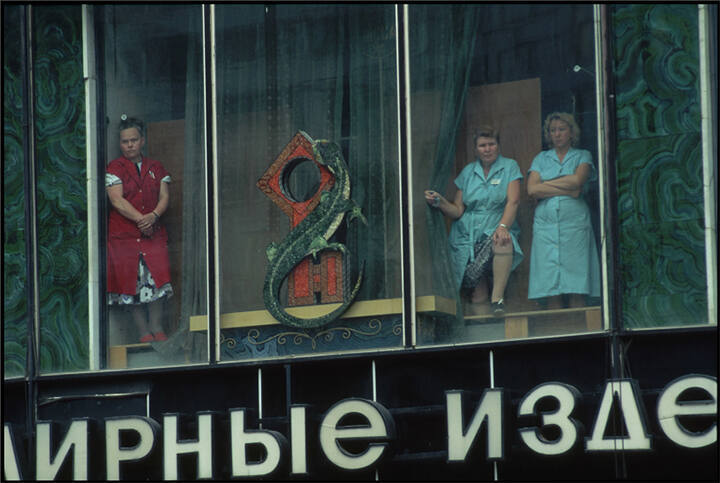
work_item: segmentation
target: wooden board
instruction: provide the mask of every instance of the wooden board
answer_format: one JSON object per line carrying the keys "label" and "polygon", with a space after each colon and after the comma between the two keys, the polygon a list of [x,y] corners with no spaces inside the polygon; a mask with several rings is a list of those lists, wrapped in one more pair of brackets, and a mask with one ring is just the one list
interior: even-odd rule
{"label": "wooden board", "polygon": [[[472,140],[473,132],[479,125],[490,124],[500,130],[500,154],[517,161],[524,178],[521,187],[521,197],[517,217],[521,231],[520,242],[525,258],[512,274],[505,293],[506,304],[522,310],[530,310],[535,304],[527,299],[530,250],[535,202],[528,197],[526,183],[528,170],[534,157],[542,150],[541,86],[539,78],[473,87],[468,89],[463,120],[458,134],[456,152],[456,174],[453,180],[467,164],[475,159],[474,148]],[[454,185],[447,192],[454,197]]]}
{"label": "wooden board", "polygon": [[168,253],[170,261],[170,275],[174,294],[166,306],[165,327],[166,332],[172,333],[176,330],[179,323],[182,294],[182,249],[183,227],[183,179],[185,156],[185,119],[148,123],[146,137],[146,153],[148,157],[160,161],[171,176],[172,180],[169,186],[170,196],[169,208],[163,216],[163,221],[168,232]]}
{"label": "wooden board", "polygon": [[[355,318],[398,314],[402,313],[403,306],[401,298],[355,301],[343,315],[342,318]],[[279,324],[266,309],[222,314],[220,318],[221,329],[244,327],[249,327]],[[432,312],[455,315],[455,301],[439,296],[424,296],[416,298],[416,308],[418,312]],[[338,307],[340,303],[293,307],[287,308],[287,312],[298,317],[304,318],[317,317],[329,312]],[[207,331],[207,315],[198,315],[190,318],[190,331]]]}

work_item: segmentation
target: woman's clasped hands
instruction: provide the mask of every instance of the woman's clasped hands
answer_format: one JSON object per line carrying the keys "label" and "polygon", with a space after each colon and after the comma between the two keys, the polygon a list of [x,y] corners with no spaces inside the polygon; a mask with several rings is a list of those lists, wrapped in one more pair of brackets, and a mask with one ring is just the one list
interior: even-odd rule
{"label": "woman's clasped hands", "polygon": [[149,237],[154,233],[155,227],[154,226],[158,219],[156,215],[152,212],[145,214],[136,222],[137,226],[140,230],[143,235]]}

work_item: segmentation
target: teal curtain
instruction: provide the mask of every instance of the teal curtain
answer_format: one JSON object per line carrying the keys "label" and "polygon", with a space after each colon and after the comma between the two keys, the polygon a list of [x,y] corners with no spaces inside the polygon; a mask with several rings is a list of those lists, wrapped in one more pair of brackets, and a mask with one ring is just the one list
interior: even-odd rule
{"label": "teal curtain", "polygon": [[347,118],[347,152],[353,190],[351,196],[360,205],[369,225],[354,221],[349,226],[347,239],[354,267],[365,261],[364,282],[358,297],[366,300],[401,297],[400,220],[398,173],[398,142],[395,39],[393,6],[363,5],[343,9],[348,22],[347,91],[349,110]]}
{"label": "teal curtain", "polygon": [[[411,80],[411,93],[438,91],[442,97],[435,152],[429,177],[424,187],[443,193],[455,174],[455,154],[456,138],[463,112],[480,13],[479,8],[473,5],[413,5],[410,10]],[[425,204],[425,208],[433,288],[433,293],[457,300],[459,318],[462,312],[458,292],[451,269],[449,248],[445,220],[443,214]],[[459,320],[451,335],[455,335],[461,325]],[[423,122],[414,117],[413,122]]]}

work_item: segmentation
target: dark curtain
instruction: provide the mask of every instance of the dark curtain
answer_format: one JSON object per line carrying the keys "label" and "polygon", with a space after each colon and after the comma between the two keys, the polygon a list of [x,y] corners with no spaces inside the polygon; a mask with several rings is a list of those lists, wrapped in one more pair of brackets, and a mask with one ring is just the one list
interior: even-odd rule
{"label": "dark curtain", "polygon": [[345,9],[348,26],[347,91],[349,110],[347,117],[348,131],[347,153],[353,188],[352,197],[361,207],[368,221],[367,226],[355,221],[350,224],[348,231],[348,245],[351,254],[356,255],[355,266],[365,260],[365,276],[359,299],[393,298],[401,296],[401,277],[398,166],[398,143],[394,6],[380,6],[357,6]]}
{"label": "dark curtain", "polygon": [[[426,180],[425,189],[431,189],[443,193],[454,176],[456,137],[463,113],[472,57],[474,52],[477,27],[480,20],[479,9],[472,5],[413,5],[410,10],[411,80],[411,90],[413,95],[419,92],[439,92],[442,99],[439,108],[439,123],[430,177]],[[424,204],[431,265],[433,293],[456,299],[460,308],[458,293],[451,270],[449,249],[444,214]],[[423,120],[413,118],[414,123]]]}
{"label": "dark curtain", "polygon": [[[316,139],[328,139],[339,144],[348,163],[351,180],[351,196],[360,206],[368,221],[367,226],[355,220],[348,227],[344,221],[335,236],[349,248],[349,282],[353,283],[361,264],[365,261],[365,277],[358,299],[374,299],[400,295],[400,278],[397,167],[397,143],[394,40],[394,8],[388,5],[299,5],[220,6],[218,34],[219,141],[221,182],[221,251],[237,253],[222,262],[222,313],[262,308],[262,280],[266,267],[265,247],[272,241],[280,242],[289,232],[289,219],[254,185],[299,129]],[[312,184],[313,170],[306,170],[292,186],[303,185],[305,175]]]}
{"label": "dark curtain", "polygon": [[193,362],[201,362],[207,360],[207,332],[191,332],[189,328],[190,316],[207,315],[206,280],[207,276],[205,215],[206,199],[206,166],[204,162],[204,149],[205,141],[203,133],[204,107],[201,25],[199,15],[191,15],[188,19],[186,84],[185,95],[185,153],[183,171],[183,199],[182,208],[183,218],[182,241],[182,279],[173,283],[181,285],[182,296],[180,310],[180,319],[177,331],[170,336],[167,342],[155,344],[157,351],[169,357],[177,357],[182,353]]}

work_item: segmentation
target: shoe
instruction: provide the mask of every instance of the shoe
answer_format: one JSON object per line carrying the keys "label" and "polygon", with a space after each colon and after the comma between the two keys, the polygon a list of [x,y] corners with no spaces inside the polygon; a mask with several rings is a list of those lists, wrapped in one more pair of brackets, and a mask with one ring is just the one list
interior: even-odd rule
{"label": "shoe", "polygon": [[141,337],[140,336],[139,342],[142,343],[148,343],[153,341],[154,339],[152,334],[150,333],[149,333],[145,335]]}
{"label": "shoe", "polygon": [[492,302],[491,305],[491,309],[494,316],[499,317],[505,315],[505,310],[504,301],[505,300],[501,299],[497,302]]}
{"label": "shoe", "polygon": [[168,339],[168,338],[164,332],[160,331],[161,332],[156,332],[154,335],[154,341],[158,342],[165,341]]}

